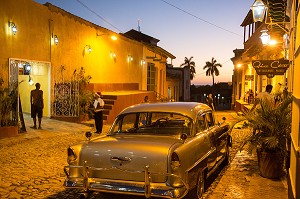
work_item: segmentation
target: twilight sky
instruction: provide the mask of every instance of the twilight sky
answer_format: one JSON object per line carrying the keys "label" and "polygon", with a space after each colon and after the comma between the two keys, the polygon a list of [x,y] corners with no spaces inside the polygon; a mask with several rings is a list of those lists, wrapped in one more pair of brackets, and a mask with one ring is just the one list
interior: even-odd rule
{"label": "twilight sky", "polygon": [[222,64],[222,68],[219,68],[220,75],[215,78],[215,82],[232,82],[231,78],[233,71],[233,64],[230,59],[234,56],[233,50],[237,48],[243,48],[243,29],[240,25],[253,4],[254,0],[33,0],[42,4],[48,2],[82,18],[93,23],[111,30],[117,33],[124,33],[132,29],[138,30],[138,23],[142,33],[149,35],[160,40],[158,45],[177,57],[171,63],[176,67],[184,62],[184,58],[193,56],[193,60],[196,65],[196,75],[191,84],[200,85],[212,84],[212,76],[206,76],[203,67],[207,61],[211,61],[212,56],[216,59],[218,63]]}

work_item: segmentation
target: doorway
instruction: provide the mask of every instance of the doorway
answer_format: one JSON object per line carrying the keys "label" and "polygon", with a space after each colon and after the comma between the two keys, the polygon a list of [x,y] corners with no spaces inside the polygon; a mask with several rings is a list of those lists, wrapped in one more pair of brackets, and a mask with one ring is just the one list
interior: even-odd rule
{"label": "doorway", "polygon": [[12,82],[19,82],[19,88],[18,86],[20,104],[22,108],[22,112],[30,114],[31,110],[30,99],[30,91],[35,89],[35,84],[40,82],[41,86],[41,90],[43,90],[44,107],[43,112],[44,117],[51,117],[50,104],[50,62],[45,62],[28,60],[20,59],[9,59],[10,78],[9,81]]}

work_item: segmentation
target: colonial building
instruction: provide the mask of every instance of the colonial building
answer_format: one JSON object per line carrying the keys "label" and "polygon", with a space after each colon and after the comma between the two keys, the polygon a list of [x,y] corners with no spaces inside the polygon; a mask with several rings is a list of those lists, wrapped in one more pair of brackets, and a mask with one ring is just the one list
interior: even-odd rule
{"label": "colonial building", "polygon": [[[289,18],[286,14],[287,3],[283,1],[276,3],[270,0],[268,2],[270,6],[268,12],[270,17],[264,22],[254,22],[252,12],[250,9],[241,25],[244,29],[244,49],[237,49],[233,51],[236,56],[231,59],[234,65],[233,84],[233,105],[236,111],[246,108],[253,102],[253,99],[248,97],[248,93],[253,92],[255,97],[258,93],[264,91],[267,84],[273,84],[273,93],[275,94],[281,91],[288,86],[287,77],[288,72],[286,72],[289,66],[288,55],[288,47],[286,37],[287,29],[282,23],[276,24],[274,23],[279,21],[284,22],[289,20]],[[262,44],[262,33],[269,33],[266,37],[268,39],[273,39],[266,44]],[[268,21],[272,19],[272,23]],[[271,43],[272,41],[277,43]]]}
{"label": "colonial building", "polygon": [[288,75],[288,86],[293,95],[292,112],[292,118],[291,141],[290,167],[288,175],[289,199],[300,199],[300,85],[300,80],[299,76],[300,72],[300,57],[299,53],[300,45],[300,26],[299,21],[300,17],[299,10],[300,6],[300,2],[296,0],[287,0],[287,12],[290,16],[289,33],[290,43],[289,47],[289,51],[290,69]]}
{"label": "colonial building", "polygon": [[178,67],[173,67],[172,65],[168,65],[167,68],[167,75],[168,95],[168,99],[176,101],[190,101],[190,69],[187,67],[182,67],[184,68]]}
{"label": "colonial building", "polygon": [[156,101],[157,97],[168,98],[170,89],[167,85],[166,68],[167,59],[176,59],[173,55],[157,45],[159,40],[133,30],[123,34],[119,34],[83,19],[49,3],[42,5],[31,0],[15,0],[13,1],[1,1],[0,12],[0,20],[2,27],[0,31],[1,46],[0,51],[0,63],[1,69],[0,74],[6,84],[23,81],[19,86],[20,100],[23,112],[30,113],[29,93],[34,87],[35,82],[39,82],[44,93],[44,115],[48,117],[78,117],[81,100],[79,90],[81,86],[89,82],[87,89],[93,91],[101,91],[106,98],[105,119],[109,124],[122,109],[130,105],[142,102],[146,94],[151,101]]}
{"label": "colonial building", "polygon": [[[233,78],[234,89],[233,94],[233,98],[235,101],[235,109],[238,111],[243,108],[248,108],[246,107],[252,104],[245,100],[245,93],[251,88],[256,93],[264,90],[267,83],[271,84],[275,87],[274,94],[279,90],[286,87],[293,97],[292,108],[292,122],[290,152],[290,167],[288,170],[288,180],[289,198],[294,199],[300,199],[300,85],[300,57],[299,53],[300,45],[300,26],[299,24],[300,16],[299,12],[300,4],[299,0],[256,0],[255,2],[262,2],[268,8],[267,13],[263,13],[261,22],[254,22],[251,10],[249,12],[241,25],[244,27],[244,49],[234,50],[235,56],[232,60],[235,66]],[[266,45],[262,45],[267,39]],[[277,40],[277,45],[273,40]]]}

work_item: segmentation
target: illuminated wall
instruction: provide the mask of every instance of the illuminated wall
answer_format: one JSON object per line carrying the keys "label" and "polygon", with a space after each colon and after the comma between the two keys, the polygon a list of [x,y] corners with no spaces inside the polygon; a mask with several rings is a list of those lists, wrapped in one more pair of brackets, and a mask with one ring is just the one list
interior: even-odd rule
{"label": "illuminated wall", "polygon": [[[91,83],[94,89],[101,88],[101,91],[113,91],[126,88],[138,90],[147,90],[147,63],[154,63],[157,71],[156,82],[156,92],[161,94],[167,96],[166,76],[166,69],[165,65],[167,57],[161,56],[161,60],[148,59],[147,56],[152,56],[156,53],[145,47],[142,43],[126,38],[126,37],[82,19],[50,4],[42,5],[31,0],[14,0],[12,1],[1,1],[0,10],[0,38],[1,42],[0,55],[0,61],[1,73],[7,83],[9,75],[8,59],[12,58],[16,60],[27,60],[33,63],[49,63],[47,71],[47,75],[42,76],[32,74],[33,79],[40,82],[47,97],[49,96],[47,115],[50,115],[51,104],[54,94],[53,90],[55,82],[69,81],[72,77],[74,71],[83,67],[86,75],[92,75]],[[22,90],[23,93],[29,92],[33,86],[26,85]],[[12,23],[17,29],[15,35],[12,31]],[[118,40],[111,40],[110,35],[116,35]],[[28,111],[29,104],[24,104],[24,110]],[[19,79],[27,79],[27,76],[20,76]],[[22,101],[26,101],[27,96],[22,97]],[[33,70],[38,70],[38,68],[33,68]]]}

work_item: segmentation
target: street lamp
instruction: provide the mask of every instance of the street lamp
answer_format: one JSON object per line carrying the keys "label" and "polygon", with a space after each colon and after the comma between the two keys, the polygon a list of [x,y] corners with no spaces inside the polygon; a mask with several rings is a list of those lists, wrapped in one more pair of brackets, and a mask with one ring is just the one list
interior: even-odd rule
{"label": "street lamp", "polygon": [[[253,21],[256,22],[263,22],[269,26],[275,25],[285,32],[287,35],[289,32],[284,26],[284,24],[289,24],[289,22],[281,21],[282,22],[275,21],[277,22],[273,22],[271,17],[268,17],[268,6],[264,4],[265,3],[261,0],[256,0],[252,6],[251,7],[252,12],[253,16]],[[262,34],[261,34],[260,38],[262,41],[263,45],[274,45],[275,40],[271,40],[270,36],[267,31],[269,30],[261,30]],[[269,23],[268,21],[269,19]]]}
{"label": "street lamp", "polygon": [[256,0],[252,6],[251,7],[254,22],[263,22],[267,9],[267,8],[263,2],[262,0]]}
{"label": "street lamp", "polygon": [[[264,4],[262,0],[256,0],[252,6],[251,7],[252,12],[253,16],[253,21],[256,22],[263,22],[268,25],[275,25],[277,26],[287,33],[289,32],[281,25],[279,24],[289,24],[289,22],[281,21],[282,22],[275,21],[277,22],[273,22],[271,17],[268,18],[268,6]],[[269,20],[270,22],[267,21]]]}
{"label": "street lamp", "polygon": [[109,35],[112,40],[114,41],[118,39],[117,36],[113,35],[114,34],[106,33],[100,34],[96,33],[96,36],[100,36]]}
{"label": "street lamp", "polygon": [[268,45],[270,41],[270,35],[268,34],[268,30],[263,30],[261,31],[262,33],[260,37],[261,40],[263,45]]}

